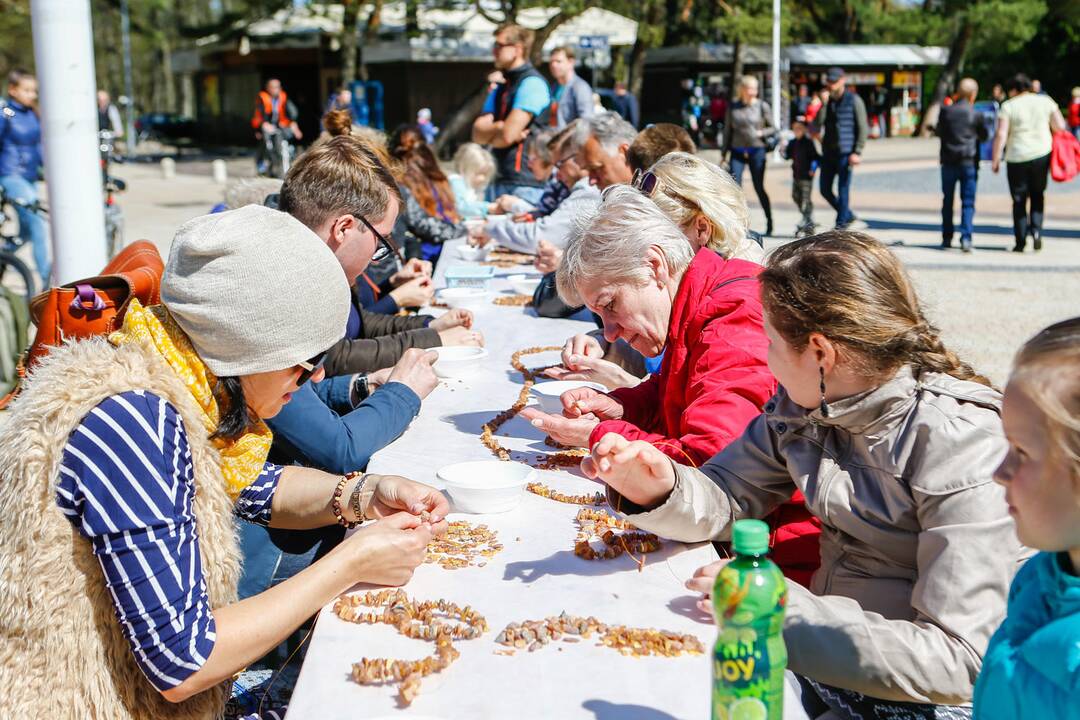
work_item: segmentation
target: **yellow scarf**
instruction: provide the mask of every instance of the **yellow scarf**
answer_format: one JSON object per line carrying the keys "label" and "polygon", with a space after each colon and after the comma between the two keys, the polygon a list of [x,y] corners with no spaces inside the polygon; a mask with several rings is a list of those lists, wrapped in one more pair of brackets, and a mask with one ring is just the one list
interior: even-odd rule
{"label": "yellow scarf", "polygon": [[[207,368],[191,344],[189,339],[164,306],[160,305],[144,308],[133,298],[126,313],[122,328],[109,336],[109,341],[114,345],[136,342],[145,344],[156,350],[186,386],[199,406],[206,431],[211,435],[216,431],[221,415],[213,389],[217,384],[217,379]],[[228,494],[235,500],[243,489],[252,484],[261,473],[271,446],[272,432],[260,419],[254,427],[233,442],[214,438],[213,443],[220,453],[222,470]]]}

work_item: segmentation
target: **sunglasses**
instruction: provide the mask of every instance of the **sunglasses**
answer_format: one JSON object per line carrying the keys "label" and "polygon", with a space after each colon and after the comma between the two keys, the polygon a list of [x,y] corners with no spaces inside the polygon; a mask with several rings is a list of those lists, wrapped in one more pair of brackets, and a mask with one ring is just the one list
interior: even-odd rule
{"label": "sunglasses", "polygon": [[372,263],[380,262],[392,254],[400,262],[404,264],[405,260],[401,253],[392,240],[381,233],[362,215],[356,213],[355,217],[361,221],[372,233],[376,239],[379,245],[371,258]]}
{"label": "sunglasses", "polygon": [[296,364],[301,368],[301,372],[296,381],[297,387],[303,386],[323,364],[326,358],[328,351],[324,351],[319,353],[308,361]]}
{"label": "sunglasses", "polygon": [[650,171],[644,171],[637,169],[634,174],[631,183],[632,186],[648,197],[652,197],[659,183],[658,177]]}

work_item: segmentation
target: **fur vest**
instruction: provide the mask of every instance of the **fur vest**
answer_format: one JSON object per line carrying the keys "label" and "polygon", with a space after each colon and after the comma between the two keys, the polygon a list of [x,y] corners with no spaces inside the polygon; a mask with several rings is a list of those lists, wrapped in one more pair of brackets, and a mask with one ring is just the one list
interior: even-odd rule
{"label": "fur vest", "polygon": [[90,543],[60,511],[55,496],[59,468],[68,437],[92,409],[109,396],[142,389],[164,398],[178,409],[188,431],[195,481],[194,510],[207,589],[212,609],[236,601],[240,556],[232,512],[217,458],[189,392],[154,350],[135,344],[113,347],[102,337],[55,348],[32,373],[0,434],[0,717],[10,718],[207,719],[221,717],[228,694],[227,682],[175,705],[165,700],[143,675],[121,630],[103,574]]}

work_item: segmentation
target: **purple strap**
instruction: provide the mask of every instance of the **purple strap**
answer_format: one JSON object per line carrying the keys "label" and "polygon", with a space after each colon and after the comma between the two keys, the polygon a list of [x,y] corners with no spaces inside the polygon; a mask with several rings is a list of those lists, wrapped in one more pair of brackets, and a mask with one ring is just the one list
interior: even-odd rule
{"label": "purple strap", "polygon": [[105,303],[96,293],[91,285],[85,284],[78,284],[75,286],[76,294],[70,305],[71,310],[101,311],[105,309]]}

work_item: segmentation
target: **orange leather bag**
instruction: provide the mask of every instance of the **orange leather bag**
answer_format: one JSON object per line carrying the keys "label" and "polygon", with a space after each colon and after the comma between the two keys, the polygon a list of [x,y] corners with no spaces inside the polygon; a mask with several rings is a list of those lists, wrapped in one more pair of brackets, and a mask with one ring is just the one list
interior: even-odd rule
{"label": "orange leather bag", "polygon": [[23,364],[28,371],[53,347],[61,345],[65,339],[80,339],[110,333],[121,326],[127,308],[132,298],[137,298],[144,307],[160,303],[160,288],[164,264],[156,247],[148,241],[138,241],[126,247],[103,269],[100,275],[53,288],[35,297],[30,304],[30,315],[37,328],[37,333]]}

